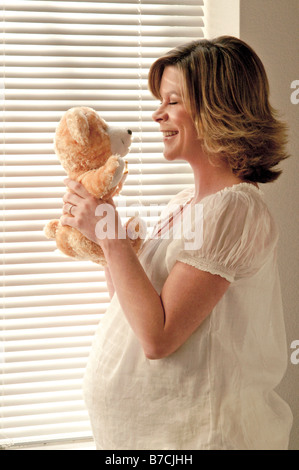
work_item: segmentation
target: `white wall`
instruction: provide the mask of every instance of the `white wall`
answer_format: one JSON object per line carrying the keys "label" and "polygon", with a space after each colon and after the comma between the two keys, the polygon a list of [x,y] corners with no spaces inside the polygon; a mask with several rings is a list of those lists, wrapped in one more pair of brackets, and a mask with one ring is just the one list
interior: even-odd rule
{"label": "white wall", "polygon": [[[278,390],[282,397],[288,402],[292,409],[294,417],[294,422],[290,442],[290,449],[299,451],[299,364],[291,364],[291,342],[299,339],[299,191],[298,177],[299,173],[299,104],[291,103],[292,82],[299,79],[299,0],[206,0],[206,8],[207,18],[206,33],[208,37],[212,37],[224,34],[229,34],[237,36],[251,45],[263,61],[269,78],[271,94],[271,103],[281,114],[282,118],[288,122],[289,128],[289,143],[288,150],[291,157],[282,163],[283,175],[275,182],[262,187],[269,206],[280,228],[279,262],[289,353],[289,360],[287,372]],[[297,96],[299,102],[299,92]]]}
{"label": "white wall", "polygon": [[205,35],[207,38],[211,38],[223,35],[230,35],[239,37],[240,15],[240,0],[205,0],[204,5],[205,27]]}

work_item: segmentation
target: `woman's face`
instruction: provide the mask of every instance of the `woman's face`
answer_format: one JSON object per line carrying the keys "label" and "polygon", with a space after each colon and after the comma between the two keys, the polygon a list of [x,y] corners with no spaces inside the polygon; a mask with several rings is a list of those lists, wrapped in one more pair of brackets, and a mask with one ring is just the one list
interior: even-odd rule
{"label": "woman's face", "polygon": [[183,78],[181,72],[174,66],[169,66],[164,69],[160,87],[160,92],[162,99],[161,105],[153,114],[153,119],[160,125],[160,129],[163,134],[164,148],[164,157],[168,160],[182,159],[190,162],[196,158],[201,151],[201,147],[194,124],[183,103],[182,94],[182,88],[181,84]]}

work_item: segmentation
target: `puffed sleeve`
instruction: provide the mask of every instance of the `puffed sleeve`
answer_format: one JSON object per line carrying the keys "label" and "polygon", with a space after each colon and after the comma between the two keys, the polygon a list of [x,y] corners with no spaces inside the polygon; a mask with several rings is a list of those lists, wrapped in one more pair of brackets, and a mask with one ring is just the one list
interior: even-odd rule
{"label": "puffed sleeve", "polygon": [[[243,191],[223,191],[204,199],[198,212],[193,214],[189,222],[184,215],[183,225],[184,229],[180,236],[169,245],[166,256],[166,261],[169,271],[176,261],[184,262],[204,271],[219,275],[231,282],[239,278],[248,277],[257,272],[266,261],[269,255],[276,246],[278,237],[276,225],[261,195]],[[196,242],[192,247],[192,233]],[[185,229],[189,223],[189,231]],[[189,235],[185,236],[187,231]]]}

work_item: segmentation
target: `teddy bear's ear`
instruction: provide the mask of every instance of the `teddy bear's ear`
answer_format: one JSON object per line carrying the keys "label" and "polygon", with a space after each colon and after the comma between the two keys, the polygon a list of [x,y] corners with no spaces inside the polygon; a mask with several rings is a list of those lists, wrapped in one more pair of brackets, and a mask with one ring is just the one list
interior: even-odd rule
{"label": "teddy bear's ear", "polygon": [[68,113],[66,117],[66,121],[68,129],[73,139],[78,143],[82,145],[88,145],[90,131],[87,117],[83,111],[79,108],[72,108]]}

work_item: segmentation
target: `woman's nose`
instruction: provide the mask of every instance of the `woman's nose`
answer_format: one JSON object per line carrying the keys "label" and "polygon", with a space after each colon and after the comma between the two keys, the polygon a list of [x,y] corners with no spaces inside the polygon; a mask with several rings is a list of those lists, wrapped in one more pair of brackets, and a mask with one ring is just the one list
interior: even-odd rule
{"label": "woman's nose", "polygon": [[152,119],[157,122],[163,121],[167,120],[167,114],[165,110],[161,105],[152,115]]}

